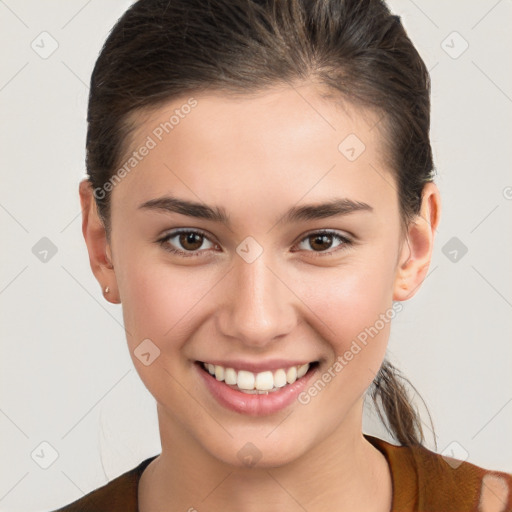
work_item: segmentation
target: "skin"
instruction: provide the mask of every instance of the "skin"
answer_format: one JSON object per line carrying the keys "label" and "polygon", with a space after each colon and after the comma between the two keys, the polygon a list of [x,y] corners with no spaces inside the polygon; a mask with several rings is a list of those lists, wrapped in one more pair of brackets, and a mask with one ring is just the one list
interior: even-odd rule
{"label": "skin", "polygon": [[[157,402],[162,452],[145,470],[139,486],[139,507],[144,512],[163,510],[253,511],[340,510],[389,511],[391,504],[391,477],[384,456],[362,436],[363,397],[383,361],[389,336],[389,323],[306,405],[295,402],[280,412],[256,417],[228,410],[217,403],[197,375],[194,360],[275,359],[320,361],[319,374],[326,372],[363,329],[371,325],[397,301],[405,301],[414,295],[428,272],[441,205],[439,191],[433,182],[424,186],[421,213],[409,226],[405,238],[400,230],[399,203],[393,174],[385,167],[377,115],[346,104],[344,108],[321,96],[318,86],[308,83],[299,86],[270,89],[257,95],[236,98],[213,92],[194,96],[199,104],[112,190],[110,242],[98,215],[89,183],[80,183],[84,235],[93,272],[103,289],[108,285],[107,301],[122,304],[128,344],[135,368]],[[276,221],[292,206],[329,201],[336,196],[369,203],[374,210],[315,220],[288,223]],[[229,228],[217,222],[173,213],[140,209],[141,203],[168,194],[224,208],[232,223]],[[147,115],[136,115],[138,126],[130,141],[130,151],[139,148],[156,127],[189,97],[171,102]],[[180,244],[178,236],[167,243],[182,251],[203,252],[197,258],[170,254],[157,240],[174,228],[196,228],[207,235],[194,246]],[[351,162],[337,149],[340,142],[353,132],[367,147],[356,160]],[[342,236],[352,235],[353,245],[346,246],[334,236],[323,250],[306,237],[322,229],[334,230]],[[160,348],[160,356],[147,367],[133,354],[136,347],[147,337]],[[249,235],[263,248],[263,253],[250,264],[240,257],[235,249]],[[236,454],[250,440],[262,456],[254,467],[246,467]]]}

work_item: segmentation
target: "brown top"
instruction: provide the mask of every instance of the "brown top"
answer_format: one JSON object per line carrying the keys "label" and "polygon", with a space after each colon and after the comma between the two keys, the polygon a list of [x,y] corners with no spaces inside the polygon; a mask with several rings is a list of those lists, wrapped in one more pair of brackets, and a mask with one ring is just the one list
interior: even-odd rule
{"label": "brown top", "polygon": [[[486,470],[470,463],[444,457],[421,446],[415,447],[396,446],[375,437],[364,434],[364,437],[384,455],[390,467],[393,488],[392,499],[392,512],[512,512],[512,474]],[[138,512],[138,482],[144,470],[157,455],[141,461],[138,466],[114,479],[102,487],[92,491],[74,502],[53,512]]]}

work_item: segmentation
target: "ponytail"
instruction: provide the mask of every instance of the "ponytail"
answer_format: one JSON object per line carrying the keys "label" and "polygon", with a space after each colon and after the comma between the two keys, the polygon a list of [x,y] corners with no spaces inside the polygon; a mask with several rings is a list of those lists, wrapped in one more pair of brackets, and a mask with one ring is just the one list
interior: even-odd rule
{"label": "ponytail", "polygon": [[[416,389],[410,382],[398,369],[385,359],[369,391],[380,418],[388,430],[399,443],[404,446],[422,445],[425,439],[421,417],[416,408],[412,405],[406,385],[410,386],[419,396]],[[427,408],[427,413],[433,430],[432,420]],[[426,406],[424,401],[420,396],[421,401]]]}

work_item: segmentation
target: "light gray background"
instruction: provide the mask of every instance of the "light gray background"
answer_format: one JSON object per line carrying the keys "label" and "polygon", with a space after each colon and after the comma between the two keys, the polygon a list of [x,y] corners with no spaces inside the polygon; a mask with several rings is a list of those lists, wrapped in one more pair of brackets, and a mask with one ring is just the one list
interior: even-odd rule
{"label": "light gray background", "polygon": [[[83,176],[88,84],[95,59],[109,30],[131,2],[90,0],[0,0],[0,38],[3,58],[0,70],[1,156],[0,222],[2,234],[0,273],[1,377],[0,414],[0,510],[9,512],[47,510],[69,503],[160,451],[154,401],[140,381],[127,351],[120,308],[105,301],[91,272],[82,233],[77,185]],[[438,450],[489,468],[512,471],[512,178],[512,133],[511,0],[435,1],[392,0],[389,7],[398,14],[432,74],[432,144],[444,206],[430,273],[421,289],[394,321],[389,349],[390,358],[408,375],[428,404],[436,427]],[[45,236],[58,248],[44,263],[31,250]],[[449,242],[455,236],[469,251],[456,261]],[[365,418],[366,431],[385,437],[370,411]],[[52,50],[52,38],[59,46],[50,56],[43,54]],[[466,40],[470,47],[457,57]]]}

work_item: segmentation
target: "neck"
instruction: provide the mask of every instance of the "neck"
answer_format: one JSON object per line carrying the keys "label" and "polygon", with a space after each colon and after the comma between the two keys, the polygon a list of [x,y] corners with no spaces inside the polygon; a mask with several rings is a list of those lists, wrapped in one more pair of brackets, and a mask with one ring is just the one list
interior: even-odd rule
{"label": "neck", "polygon": [[263,468],[253,467],[235,467],[218,460],[205,451],[185,432],[163,419],[163,412],[159,410],[160,433],[162,442],[162,453],[145,470],[139,483],[139,508],[140,512],[175,511],[252,512],[256,511],[283,512],[302,510],[312,512],[334,509],[340,512],[359,510],[370,512],[388,512],[391,508],[391,478],[388,465],[383,455],[364,438],[360,429],[350,436],[344,428],[338,429],[298,459],[278,467]]}

